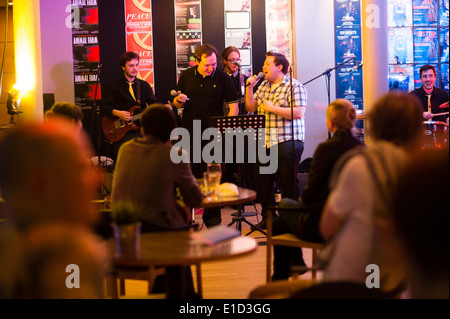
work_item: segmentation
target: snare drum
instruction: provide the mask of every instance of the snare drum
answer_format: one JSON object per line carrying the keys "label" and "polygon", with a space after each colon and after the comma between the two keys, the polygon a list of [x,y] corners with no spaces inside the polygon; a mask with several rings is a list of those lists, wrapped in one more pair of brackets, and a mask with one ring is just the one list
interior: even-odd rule
{"label": "snare drum", "polygon": [[435,121],[423,121],[424,134],[424,138],[425,138],[423,146],[425,148],[440,148],[446,146],[448,142],[448,137],[449,137],[447,124],[445,122]]}

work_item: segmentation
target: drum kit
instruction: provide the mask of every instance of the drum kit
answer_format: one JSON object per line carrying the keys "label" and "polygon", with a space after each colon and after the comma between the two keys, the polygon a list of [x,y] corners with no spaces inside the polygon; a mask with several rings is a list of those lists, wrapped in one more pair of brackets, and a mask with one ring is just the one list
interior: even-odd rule
{"label": "drum kit", "polygon": [[[422,148],[440,148],[448,146],[449,136],[449,124],[445,122],[439,121],[423,121],[424,140]],[[367,120],[367,115],[362,112],[357,112],[357,120]],[[448,101],[438,106],[441,108],[449,108],[449,103]],[[433,117],[443,115],[448,115],[449,113],[448,111],[446,112],[432,114]]]}

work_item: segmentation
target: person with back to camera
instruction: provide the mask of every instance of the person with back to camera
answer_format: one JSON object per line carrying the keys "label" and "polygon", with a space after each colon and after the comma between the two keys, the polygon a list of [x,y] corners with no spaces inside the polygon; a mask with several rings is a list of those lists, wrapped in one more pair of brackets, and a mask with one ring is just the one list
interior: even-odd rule
{"label": "person with back to camera", "polygon": [[[356,112],[351,101],[344,99],[337,99],[331,103],[327,110],[326,117],[326,128],[333,136],[328,140],[319,144],[313,156],[306,184],[298,200],[283,197],[278,206],[279,218],[275,219],[273,225],[273,235],[291,232],[303,240],[314,242],[324,242],[319,232],[319,223],[322,210],[329,193],[328,182],[333,166],[342,154],[355,147],[364,145],[354,135],[352,131],[356,118]],[[287,279],[290,275],[290,269],[292,265],[305,265],[301,249],[282,246],[274,246],[274,269],[273,280]],[[289,207],[289,211],[282,209]],[[291,209],[299,209],[294,211]]]}

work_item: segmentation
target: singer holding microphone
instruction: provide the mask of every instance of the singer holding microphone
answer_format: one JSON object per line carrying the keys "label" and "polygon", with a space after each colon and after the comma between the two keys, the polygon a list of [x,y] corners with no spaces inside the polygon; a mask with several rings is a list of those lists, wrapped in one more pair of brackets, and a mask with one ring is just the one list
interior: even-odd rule
{"label": "singer holding microphone", "polygon": [[[247,111],[265,115],[265,141],[266,151],[269,152],[271,147],[278,145],[278,168],[276,174],[261,174],[259,169],[261,165],[257,159],[255,175],[258,195],[262,208],[262,220],[257,226],[262,229],[266,229],[267,207],[275,206],[274,181],[277,176],[283,198],[289,198],[297,200],[299,196],[299,181],[297,175],[299,165],[304,146],[305,129],[304,118],[307,102],[307,92],[302,84],[288,75],[290,64],[283,54],[268,51],[263,67],[264,80],[254,94],[252,89],[260,79],[260,75],[251,77],[247,81],[245,100]],[[294,140],[292,140],[292,123],[294,127]],[[291,95],[293,111],[291,115]],[[294,152],[291,144],[294,143]],[[274,131],[277,135],[273,136]]]}
{"label": "singer holding microphone", "polygon": [[[181,74],[177,86],[176,92],[172,92],[172,95],[176,95],[173,100],[173,104],[177,109],[184,108],[181,120],[181,126],[189,131],[190,135],[190,150],[191,168],[196,178],[201,178],[206,169],[206,163],[202,160],[200,164],[193,161],[193,152],[200,151],[193,149],[193,120],[200,120],[202,133],[209,125],[209,118],[215,116],[233,116],[238,115],[238,97],[231,78],[217,67],[218,57],[219,57],[217,49],[211,43],[198,46],[195,50],[195,56],[196,66],[185,70]],[[202,218],[206,226],[209,227],[221,224],[221,215],[220,208],[210,208],[204,210]],[[211,140],[201,140],[202,149]],[[228,106],[228,114],[224,114],[224,101]]]}

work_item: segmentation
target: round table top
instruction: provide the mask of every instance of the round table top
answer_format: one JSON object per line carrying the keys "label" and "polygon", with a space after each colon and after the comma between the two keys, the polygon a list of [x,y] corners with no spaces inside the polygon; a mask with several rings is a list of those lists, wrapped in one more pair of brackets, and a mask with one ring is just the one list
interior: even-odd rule
{"label": "round table top", "polygon": [[213,261],[237,257],[248,254],[256,250],[258,244],[253,238],[249,237],[240,236],[217,243],[209,246],[191,238],[189,231],[177,231],[173,232],[163,232],[147,233],[141,234],[140,252],[135,255],[126,255],[118,256],[115,247],[114,239],[109,241],[109,247],[114,253],[113,264],[117,267],[156,266],[163,266],[182,265],[186,266],[202,262]]}
{"label": "round table top", "polygon": [[226,206],[241,204],[246,202],[251,201],[256,199],[257,194],[254,190],[238,187],[239,195],[234,196],[230,197],[217,197],[215,198],[212,196],[205,197],[200,207],[206,208]]}

